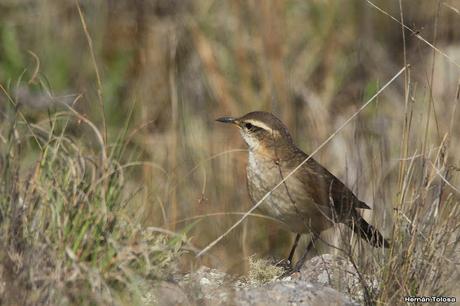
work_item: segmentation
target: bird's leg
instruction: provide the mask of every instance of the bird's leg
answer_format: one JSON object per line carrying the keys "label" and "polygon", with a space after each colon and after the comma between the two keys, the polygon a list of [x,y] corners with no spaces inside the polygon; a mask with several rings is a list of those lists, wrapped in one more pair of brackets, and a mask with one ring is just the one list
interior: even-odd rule
{"label": "bird's leg", "polygon": [[308,254],[310,250],[314,247],[319,238],[319,235],[317,234],[312,234],[312,236],[311,241],[310,241],[301,257],[296,264],[293,270],[293,272],[299,272],[305,262]]}
{"label": "bird's leg", "polygon": [[295,240],[288,257],[286,261],[286,259],[281,260],[280,262],[276,264],[276,266],[281,267],[286,271],[279,277],[280,279],[285,277],[293,273],[292,262],[295,251],[298,245],[298,243],[301,237],[301,233],[297,233],[299,234],[296,234]]}
{"label": "bird's leg", "polygon": [[[315,234],[312,234],[312,237],[304,252],[301,257],[296,264],[294,268],[291,268],[283,273],[279,278],[279,279],[283,279],[285,277],[289,276],[295,272],[299,272],[301,268],[305,262],[308,254],[310,250],[314,247],[316,242],[319,238],[319,235]],[[294,246],[297,246],[298,242],[300,238],[300,234],[297,234]],[[293,246],[293,250],[291,250],[291,251],[290,257],[292,261],[291,255],[293,255],[295,248]]]}
{"label": "bird's leg", "polygon": [[292,263],[293,257],[295,253],[295,251],[298,245],[299,239],[300,241],[301,234],[299,233],[297,234],[296,235],[295,240],[293,245],[289,254],[288,261],[291,265]]}

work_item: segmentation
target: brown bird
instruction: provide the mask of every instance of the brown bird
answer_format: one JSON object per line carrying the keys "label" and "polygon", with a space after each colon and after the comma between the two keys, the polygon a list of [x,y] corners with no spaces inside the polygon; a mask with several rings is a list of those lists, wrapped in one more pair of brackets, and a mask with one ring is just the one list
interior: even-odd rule
{"label": "brown bird", "polygon": [[285,125],[271,113],[258,111],[249,113],[239,118],[223,117],[216,119],[220,122],[233,124],[239,127],[241,135],[249,148],[247,171],[247,183],[249,194],[254,205],[268,193],[270,194],[259,207],[265,213],[281,222],[288,229],[297,234],[295,241],[288,258],[290,264],[301,233],[312,233],[312,240],[294,269],[299,270],[306,258],[308,252],[319,237],[321,232],[331,227],[336,223],[343,223],[351,228],[374,247],[388,247],[389,243],[384,239],[380,232],[362,218],[357,209],[371,209],[368,205],[360,200],[337,178],[317,162],[311,158],[274,190],[272,190],[309,156],[295,145]]}

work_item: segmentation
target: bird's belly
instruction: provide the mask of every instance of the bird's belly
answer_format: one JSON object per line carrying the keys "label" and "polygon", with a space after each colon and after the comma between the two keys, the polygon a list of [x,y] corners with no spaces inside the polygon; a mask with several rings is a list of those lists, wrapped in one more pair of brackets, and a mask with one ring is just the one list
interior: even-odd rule
{"label": "bird's belly", "polygon": [[259,206],[260,210],[267,215],[280,221],[282,225],[292,232],[301,233],[308,233],[312,231],[320,232],[331,225],[327,222],[328,218],[325,218],[328,213],[319,209],[317,205],[305,193],[300,183],[295,178],[291,176],[282,184],[272,191],[273,188],[283,180],[283,176],[281,175],[277,166],[273,163],[272,168],[270,164],[263,166],[259,164],[255,167],[249,167],[254,165],[249,164],[247,169],[249,193],[254,204],[261,200],[267,193],[271,192]]}

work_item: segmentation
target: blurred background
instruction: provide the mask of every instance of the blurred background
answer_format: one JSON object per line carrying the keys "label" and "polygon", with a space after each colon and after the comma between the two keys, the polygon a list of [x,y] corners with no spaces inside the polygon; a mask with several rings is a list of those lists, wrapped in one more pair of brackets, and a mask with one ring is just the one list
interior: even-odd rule
{"label": "blurred background", "polygon": [[[460,111],[456,111],[460,72],[460,1],[410,0],[398,1],[376,0],[370,1],[298,0],[277,1],[151,0],[62,1],[0,0],[0,82],[10,93],[29,122],[46,127],[49,114],[64,109],[63,104],[71,105],[99,128],[110,146],[128,123],[127,148],[120,162],[141,161],[140,165],[128,169],[124,196],[129,199],[132,214],[142,219],[142,224],[178,231],[191,224],[188,235],[199,250],[226,231],[250,206],[245,180],[246,148],[237,130],[215,123],[215,118],[226,115],[239,116],[254,110],[272,111],[285,122],[299,147],[308,153],[317,147],[406,64],[411,66],[314,157],[342,180],[374,209],[366,216],[387,235],[391,235],[393,208],[400,195],[402,176],[412,157],[415,164],[436,159],[440,148],[448,141],[447,151],[443,153],[449,164],[459,166],[460,136]],[[272,221],[251,216],[244,224],[232,232],[204,257],[203,262],[231,271],[245,272],[249,255],[286,257],[293,237]],[[67,132],[74,141],[96,151],[100,148],[89,129],[77,120],[68,123]],[[23,153],[23,171],[31,167],[40,150],[31,144]],[[420,182],[434,169],[422,167],[412,175]],[[7,98],[3,93],[0,97],[0,111],[4,121],[7,115]],[[450,172],[450,184],[460,186],[458,168]],[[398,21],[402,19],[409,29],[403,30]]]}

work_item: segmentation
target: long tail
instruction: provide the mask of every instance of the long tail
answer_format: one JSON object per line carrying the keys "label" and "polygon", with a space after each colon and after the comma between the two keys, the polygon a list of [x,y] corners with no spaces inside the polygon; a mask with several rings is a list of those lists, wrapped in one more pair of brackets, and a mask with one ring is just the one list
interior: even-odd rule
{"label": "long tail", "polygon": [[356,218],[353,225],[348,225],[353,229],[355,233],[359,234],[362,238],[369,242],[373,247],[382,247],[387,248],[391,245],[389,243],[376,228],[368,223],[365,219],[360,216],[356,216]]}

